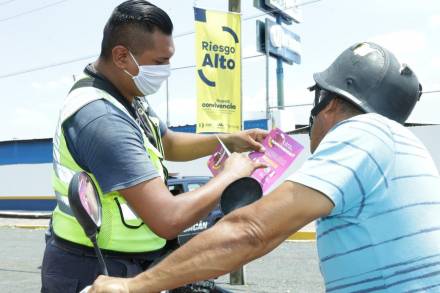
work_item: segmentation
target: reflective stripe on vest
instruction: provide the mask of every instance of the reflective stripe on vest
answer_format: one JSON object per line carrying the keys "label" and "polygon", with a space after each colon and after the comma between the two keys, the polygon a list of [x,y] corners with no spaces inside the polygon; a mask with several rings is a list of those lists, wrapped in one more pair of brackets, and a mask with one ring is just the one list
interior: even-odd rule
{"label": "reflective stripe on vest", "polygon": [[[91,87],[82,87],[74,90],[69,94],[61,111],[56,133],[54,138],[52,183],[58,203],[53,213],[52,225],[56,235],[69,241],[91,247],[92,244],[83,231],[80,225],[72,215],[67,198],[68,187],[72,177],[76,172],[83,171],[73,158],[67,147],[62,127],[63,122],[87,104],[100,99],[104,99],[122,111],[129,117],[137,123],[123,106],[113,97],[104,91]],[[89,174],[96,185],[102,204],[102,224],[98,236],[98,244],[103,249],[121,252],[145,252],[157,250],[163,247],[166,241],[152,232],[130,208],[124,198],[117,191],[103,194],[93,174]],[[152,163],[163,179],[165,178],[161,162],[162,154],[148,140],[141,127],[138,127],[143,135],[144,145]]]}

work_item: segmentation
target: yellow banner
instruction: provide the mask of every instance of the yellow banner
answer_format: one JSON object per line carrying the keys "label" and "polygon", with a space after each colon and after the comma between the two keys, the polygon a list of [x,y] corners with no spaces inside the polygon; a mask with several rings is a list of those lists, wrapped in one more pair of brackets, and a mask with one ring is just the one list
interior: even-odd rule
{"label": "yellow banner", "polygon": [[214,11],[210,11],[198,8],[195,8],[195,20],[196,74],[197,98],[197,117],[196,132],[235,132],[241,130],[242,123],[241,110],[241,48],[240,44],[241,34],[241,19],[239,14]]}

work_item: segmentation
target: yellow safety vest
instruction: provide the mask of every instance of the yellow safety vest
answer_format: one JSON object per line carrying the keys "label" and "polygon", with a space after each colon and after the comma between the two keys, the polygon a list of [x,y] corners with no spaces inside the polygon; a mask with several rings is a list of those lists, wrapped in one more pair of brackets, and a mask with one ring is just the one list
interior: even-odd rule
{"label": "yellow safety vest", "polygon": [[[163,158],[163,150],[159,127],[159,122],[157,118],[148,116],[148,122],[153,130],[158,147],[162,153],[151,144],[142,128],[119,101],[105,91],[94,87],[80,87],[71,91],[67,97],[61,112],[53,144],[53,164],[52,183],[57,199],[57,206],[53,213],[52,222],[54,233],[59,237],[75,243],[91,247],[92,244],[75,218],[69,206],[67,194],[70,181],[74,174],[84,170],[76,163],[68,149],[62,127],[63,122],[89,103],[103,98],[115,106],[136,122],[143,134],[144,146],[154,166],[164,180],[166,175],[161,162]],[[100,248],[117,252],[136,253],[154,251],[165,246],[166,240],[158,236],[131,210],[123,196],[117,191],[103,194],[95,177],[89,173],[97,187],[102,205],[102,224],[98,236],[98,244]]]}

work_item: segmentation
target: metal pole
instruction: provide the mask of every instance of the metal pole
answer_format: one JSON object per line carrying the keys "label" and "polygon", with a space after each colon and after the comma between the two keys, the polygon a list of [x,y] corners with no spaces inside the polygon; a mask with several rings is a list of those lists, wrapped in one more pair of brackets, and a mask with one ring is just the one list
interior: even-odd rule
{"label": "metal pole", "polygon": [[269,73],[269,62],[270,58],[268,49],[267,48],[267,40],[266,43],[266,66],[266,118],[269,123],[270,117],[270,108],[271,110],[270,103],[270,92],[269,88],[270,84]]}
{"label": "metal pole", "polygon": [[166,79],[166,123],[167,127],[170,127],[170,122],[169,99],[169,81],[170,80]]}
{"label": "metal pole", "polygon": [[[235,271],[230,273],[230,284],[233,285],[245,285],[245,273],[244,266]],[[230,12],[235,12],[240,13],[241,11],[241,0],[228,0],[228,7]],[[242,130],[243,128],[243,107],[242,99],[239,100],[241,100],[241,105],[240,112],[241,110]],[[241,51],[241,39],[240,41],[240,53]],[[240,80],[242,80],[241,75],[240,73]],[[241,63],[241,57],[240,59],[240,65]],[[242,98],[242,94],[241,97]]]}
{"label": "metal pole", "polygon": [[440,93],[440,90],[430,90],[426,91],[422,91],[422,94],[439,93]]}
{"label": "metal pole", "polygon": [[[289,105],[284,105],[283,108],[301,107],[302,106],[313,106],[313,103],[305,103],[301,104]],[[273,107],[269,107],[269,109],[278,109],[281,107],[277,106],[271,106]]]}
{"label": "metal pole", "polygon": [[230,12],[236,12],[240,13],[241,11],[241,0],[228,0],[228,8]]}
{"label": "metal pole", "polygon": [[[277,104],[280,108],[281,109],[285,109],[283,108],[284,104],[284,88],[283,81],[284,77],[283,68],[283,62],[281,58],[277,56],[277,66],[276,70],[277,80]],[[282,22],[281,15],[277,13],[276,20],[277,24],[281,26]]]}
{"label": "metal pole", "polygon": [[[240,124],[241,129],[239,130],[244,130],[243,110],[243,105],[242,96],[243,98],[242,91],[242,56],[240,56],[240,83],[241,87],[240,94],[240,114],[241,126]],[[241,0],[228,0],[228,10],[231,12],[240,13],[241,11]],[[240,49],[240,53],[241,55],[242,44],[241,39],[239,43]]]}

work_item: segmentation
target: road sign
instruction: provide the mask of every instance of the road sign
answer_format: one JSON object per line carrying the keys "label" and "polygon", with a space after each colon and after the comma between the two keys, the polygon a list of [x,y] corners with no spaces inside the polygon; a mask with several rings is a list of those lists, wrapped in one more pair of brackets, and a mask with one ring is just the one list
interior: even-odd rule
{"label": "road sign", "polygon": [[297,23],[302,22],[302,15],[301,11],[297,6],[296,0],[254,0],[254,6],[259,9],[269,13],[274,16],[281,15],[284,22],[290,25],[293,21]]}
{"label": "road sign", "polygon": [[279,57],[289,64],[295,63],[300,65],[301,61],[301,49],[300,38],[298,35],[279,24],[267,18],[265,22],[257,20],[257,50],[265,54],[267,49],[271,56]]}

